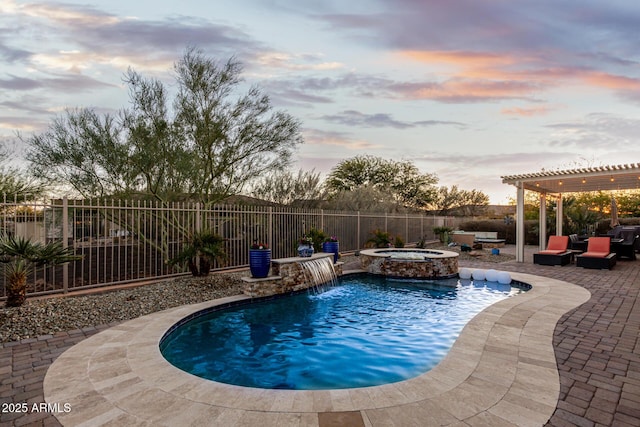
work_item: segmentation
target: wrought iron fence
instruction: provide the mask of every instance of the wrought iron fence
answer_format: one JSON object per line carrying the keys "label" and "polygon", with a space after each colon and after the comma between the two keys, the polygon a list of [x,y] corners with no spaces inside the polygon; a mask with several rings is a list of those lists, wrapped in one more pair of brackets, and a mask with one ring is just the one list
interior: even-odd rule
{"label": "wrought iron fence", "polygon": [[[54,199],[43,201],[20,202],[4,197],[0,203],[0,232],[41,242],[61,241],[64,246],[72,246],[82,259],[65,265],[37,269],[29,279],[30,286],[28,293],[32,295],[67,292],[71,290],[164,278],[185,274],[185,269],[168,263],[181,249],[190,233],[205,229],[212,230],[225,238],[227,258],[224,264],[213,265],[215,270],[248,267],[248,248],[254,240],[269,244],[274,258],[290,257],[296,255],[296,241],[306,232],[313,228],[340,239],[340,252],[350,252],[362,248],[375,229],[381,230],[408,243],[435,238],[433,228],[439,226],[455,227],[466,218],[407,214],[356,212],[239,205],[215,205],[206,209],[202,205],[193,203],[166,203],[143,201]],[[0,279],[1,288],[0,298],[6,297],[4,273]]]}

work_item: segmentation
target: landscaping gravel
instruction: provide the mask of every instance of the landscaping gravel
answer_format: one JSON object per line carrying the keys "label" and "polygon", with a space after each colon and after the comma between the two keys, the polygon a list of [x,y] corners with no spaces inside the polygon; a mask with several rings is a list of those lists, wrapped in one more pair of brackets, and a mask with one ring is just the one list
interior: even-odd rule
{"label": "landscaping gravel", "polygon": [[185,277],[168,280],[133,288],[106,291],[102,293],[80,296],[59,296],[40,299],[28,299],[23,306],[15,308],[0,308],[0,342],[9,342],[67,331],[128,320],[176,306],[196,303],[242,293],[242,283],[240,278],[244,274],[213,274],[204,278]]}

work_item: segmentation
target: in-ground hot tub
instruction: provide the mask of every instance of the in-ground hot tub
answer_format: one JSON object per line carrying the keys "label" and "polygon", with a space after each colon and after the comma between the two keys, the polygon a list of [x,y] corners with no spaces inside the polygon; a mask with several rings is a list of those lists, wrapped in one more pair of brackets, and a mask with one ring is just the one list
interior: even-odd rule
{"label": "in-ground hot tub", "polygon": [[393,248],[391,249],[368,249],[360,252],[360,259],[362,268],[371,274],[382,275],[388,277],[401,278],[434,279],[457,277],[458,272],[458,260],[459,254],[455,252],[426,249],[406,248]]}

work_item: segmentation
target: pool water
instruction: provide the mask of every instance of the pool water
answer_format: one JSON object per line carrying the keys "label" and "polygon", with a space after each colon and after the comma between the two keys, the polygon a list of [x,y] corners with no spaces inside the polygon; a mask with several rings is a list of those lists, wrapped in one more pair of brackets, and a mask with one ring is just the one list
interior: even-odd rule
{"label": "pool water", "polygon": [[374,386],[409,379],[430,370],[442,360],[467,322],[487,306],[522,291],[518,288],[491,282],[450,279],[434,282],[394,281],[369,275],[341,278],[339,284],[320,294],[304,293],[211,312],[195,318],[180,326],[163,338],[160,348],[165,358],[178,368],[204,378],[234,385],[273,389],[319,390]]}

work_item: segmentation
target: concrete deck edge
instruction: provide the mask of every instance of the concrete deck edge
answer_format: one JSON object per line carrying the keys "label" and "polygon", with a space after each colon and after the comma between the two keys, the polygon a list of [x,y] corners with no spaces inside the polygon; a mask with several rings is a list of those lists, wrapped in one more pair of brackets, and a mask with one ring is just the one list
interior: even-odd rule
{"label": "concrete deck edge", "polygon": [[168,328],[189,314],[213,306],[247,298],[242,296],[226,298],[205,303],[175,308],[129,321],[88,338],[63,353],[50,367],[44,381],[44,395],[48,403],[70,404],[72,411],[55,415],[63,425],[101,425],[111,423],[145,425],[199,425],[204,419],[208,425],[250,425],[251,420],[258,420],[261,426],[317,425],[317,413],[360,411],[367,426],[385,425],[389,419],[396,425],[409,425],[420,419],[421,426],[492,420],[489,424],[540,425],[549,419],[555,409],[559,393],[559,379],[552,342],[555,325],[563,314],[589,300],[591,294],[583,288],[563,281],[520,273],[510,273],[513,279],[533,285],[530,291],[494,304],[473,318],[467,325],[445,359],[431,371],[412,379],[382,386],[357,389],[312,391],[266,390],[234,386],[201,379],[173,367],[160,354],[159,341]]}

